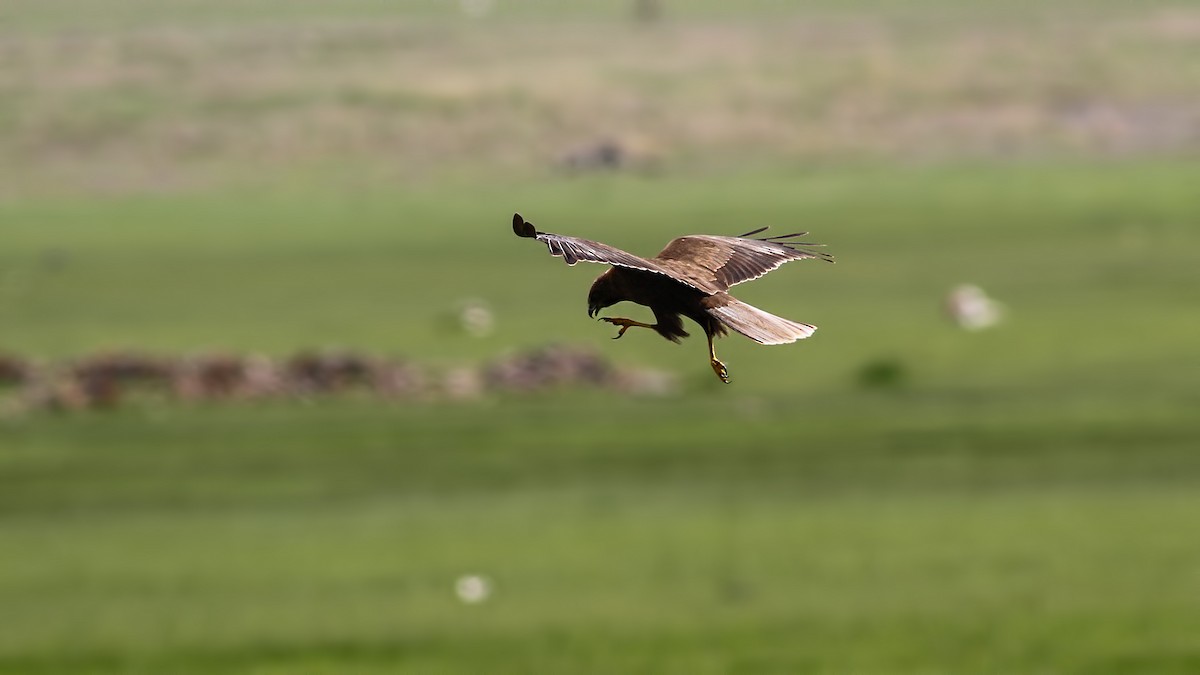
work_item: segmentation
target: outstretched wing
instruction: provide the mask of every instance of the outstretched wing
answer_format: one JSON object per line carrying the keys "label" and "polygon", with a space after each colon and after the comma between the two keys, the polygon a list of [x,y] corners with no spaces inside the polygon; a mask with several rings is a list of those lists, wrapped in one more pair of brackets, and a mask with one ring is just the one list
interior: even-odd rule
{"label": "outstretched wing", "polygon": [[765,227],[737,237],[706,235],[691,235],[672,240],[654,259],[665,266],[688,265],[697,279],[724,290],[734,285],[758,278],[790,261],[811,258],[833,262],[833,256],[809,248],[824,246],[819,244],[795,241],[795,238],[805,236],[806,232],[755,239],[750,236],[765,231]]}
{"label": "outstretched wing", "polygon": [[574,265],[580,261],[612,265],[663,275],[707,293],[712,293],[718,290],[700,280],[690,278],[675,265],[655,260],[646,259],[605,244],[585,239],[537,231],[531,222],[526,221],[518,214],[513,214],[513,232],[521,237],[533,238],[546,244],[549,251],[552,255],[563,258],[568,265]]}

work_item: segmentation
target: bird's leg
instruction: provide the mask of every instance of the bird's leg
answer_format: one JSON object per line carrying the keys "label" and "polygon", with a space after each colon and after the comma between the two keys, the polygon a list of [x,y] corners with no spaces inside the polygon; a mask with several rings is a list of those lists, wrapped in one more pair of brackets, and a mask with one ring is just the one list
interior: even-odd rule
{"label": "bird's leg", "polygon": [[710,357],[710,364],[716,375],[725,383],[729,383],[728,373],[725,366],[715,355],[714,339],[712,333],[707,334]]}
{"label": "bird's leg", "polygon": [[618,333],[613,339],[617,339],[624,335],[624,334],[629,327],[641,327],[655,329],[655,325],[640,322],[629,319],[622,318],[602,317],[601,320],[621,327]]}

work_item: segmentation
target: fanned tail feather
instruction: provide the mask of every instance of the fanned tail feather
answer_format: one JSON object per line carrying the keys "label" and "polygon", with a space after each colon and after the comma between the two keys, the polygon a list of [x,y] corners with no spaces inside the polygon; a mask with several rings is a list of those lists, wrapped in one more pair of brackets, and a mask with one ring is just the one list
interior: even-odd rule
{"label": "fanned tail feather", "polygon": [[785,344],[809,337],[816,331],[816,326],[792,321],[766,312],[753,306],[730,297],[727,303],[721,306],[708,309],[708,313],[733,330],[759,343],[768,345]]}

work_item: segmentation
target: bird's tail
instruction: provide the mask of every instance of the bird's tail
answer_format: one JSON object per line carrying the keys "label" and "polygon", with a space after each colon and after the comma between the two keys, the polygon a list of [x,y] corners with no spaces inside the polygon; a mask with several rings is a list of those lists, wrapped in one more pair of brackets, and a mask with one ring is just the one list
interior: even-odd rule
{"label": "bird's tail", "polygon": [[809,337],[816,331],[816,326],[792,321],[769,313],[726,295],[722,304],[707,309],[708,313],[730,328],[759,343],[768,345],[785,344]]}

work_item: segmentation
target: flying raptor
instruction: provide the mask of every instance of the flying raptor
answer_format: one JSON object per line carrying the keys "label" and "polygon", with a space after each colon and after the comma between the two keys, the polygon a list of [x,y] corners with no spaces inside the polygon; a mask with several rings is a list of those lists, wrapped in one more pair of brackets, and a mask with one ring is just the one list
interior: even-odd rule
{"label": "flying raptor", "polygon": [[728,370],[715,354],[713,340],[731,329],[761,344],[785,344],[811,336],[817,326],[783,319],[738,300],[727,292],[731,286],[760,277],[789,261],[810,258],[834,262],[831,255],[810,249],[823,245],[794,241],[807,232],[752,239],[769,228],[764,227],[739,236],[689,235],[674,239],[654,258],[643,258],[599,242],[537,231],[533,224],[514,213],[513,230],[519,236],[544,242],[552,255],[562,257],[570,266],[582,261],[611,265],[593,282],[588,297],[588,315],[593,318],[602,309],[624,300],[650,307],[657,322],[649,324],[623,318],[604,317],[600,319],[620,327],[616,340],[631,327],[651,328],[667,339],[676,342],[687,336],[681,317],[686,317],[700,325],[707,337],[711,368],[723,382],[729,383]]}

